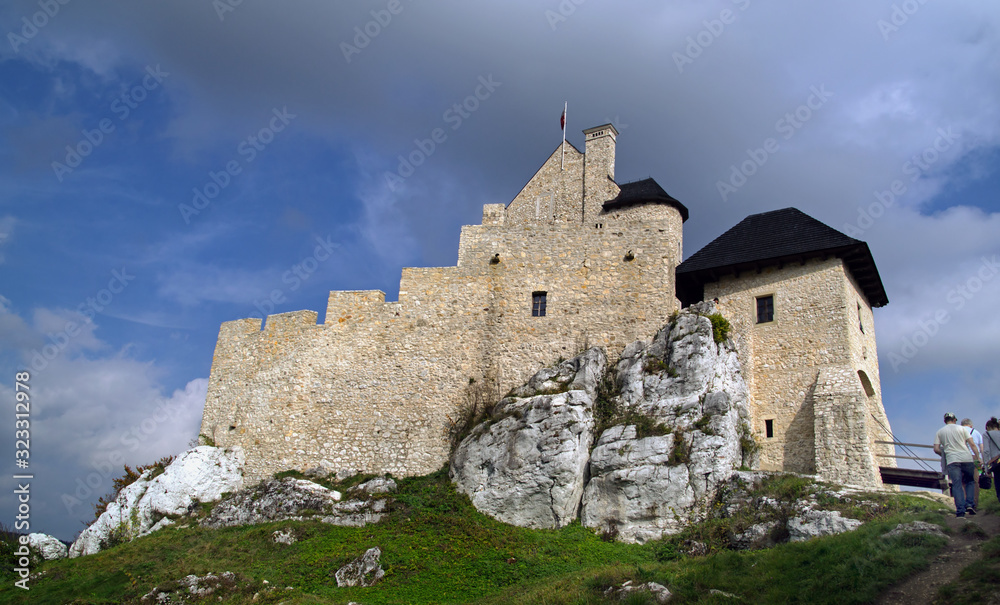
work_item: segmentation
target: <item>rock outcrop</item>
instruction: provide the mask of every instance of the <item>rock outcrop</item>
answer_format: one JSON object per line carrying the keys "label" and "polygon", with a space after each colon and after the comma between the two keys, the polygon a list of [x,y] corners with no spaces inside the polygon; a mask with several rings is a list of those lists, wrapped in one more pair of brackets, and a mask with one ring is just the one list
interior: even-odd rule
{"label": "rock outcrop", "polygon": [[[239,577],[235,574],[228,571],[218,575],[209,573],[204,576],[189,575],[175,582],[171,582],[169,587],[155,587],[140,599],[141,603],[161,605],[189,603],[188,599],[199,601],[207,600],[211,595],[219,595],[231,592],[238,587]],[[222,600],[224,596],[218,596],[218,600]]]}
{"label": "rock outcrop", "polygon": [[883,538],[890,538],[911,533],[916,534],[926,534],[946,538],[947,536],[940,526],[930,523],[919,521],[914,521],[906,524],[900,523],[894,529],[884,534]]}
{"label": "rock outcrop", "polygon": [[395,486],[391,479],[375,479],[350,490],[362,497],[342,501],[342,493],[308,480],[286,477],[281,479],[271,479],[235,493],[215,506],[206,518],[201,521],[202,526],[216,528],[258,524],[286,520],[302,520],[308,517],[335,525],[357,527],[379,521],[387,510],[388,500],[384,498],[371,498],[363,487],[368,486],[375,492],[384,493]]}
{"label": "rock outcrop", "polygon": [[367,550],[363,555],[339,569],[334,574],[338,587],[360,586],[365,587],[372,586],[384,577],[384,571],[380,564],[381,551],[377,546]]}
{"label": "rock outcrop", "polygon": [[747,395],[734,345],[727,341],[717,343],[709,315],[716,313],[713,303],[701,303],[683,311],[650,341],[630,344],[613,370],[607,373],[605,354],[594,348],[555,367],[543,369],[491,409],[488,418],[457,446],[451,462],[451,478],[480,511],[511,524],[536,528],[562,527],[579,517],[584,524],[626,541],[642,542],[679,531],[685,524],[701,519],[717,488],[742,464],[754,464],[741,444],[748,438]]}
{"label": "rock outcrop", "polygon": [[626,581],[620,587],[614,586],[607,589],[604,593],[608,597],[618,601],[623,601],[628,599],[630,594],[645,592],[649,594],[656,603],[668,603],[672,597],[672,593],[664,586],[655,582],[648,582],[640,584],[635,584],[631,581]]}
{"label": "rock outcrop", "polygon": [[489,421],[478,425],[456,450],[451,468],[451,477],[461,491],[469,495],[477,509],[507,523],[529,528],[555,528],[564,526],[576,519],[582,495],[595,422],[593,411],[598,385],[605,368],[606,358],[602,351],[596,348],[555,367],[541,370],[525,385],[517,389],[493,408]]}
{"label": "rock outcrop", "polygon": [[97,520],[81,533],[69,550],[70,557],[93,554],[114,543],[135,539],[172,523],[169,517],[187,514],[197,503],[218,501],[224,493],[235,492],[243,486],[243,451],[239,448],[226,450],[208,446],[200,446],[182,453],[158,475],[154,469],[147,470],[134,482],[123,489]]}
{"label": "rock outcrop", "polygon": [[784,495],[779,498],[774,494],[788,492],[782,489],[764,488],[763,483],[794,476],[762,472],[736,471],[720,489],[717,506],[713,507],[711,518],[728,520],[729,524],[728,548],[743,550],[768,548],[785,541],[794,542],[851,531],[861,526],[863,521],[846,516],[839,510],[830,510],[829,508],[860,511],[864,514],[878,513],[882,505],[866,498],[864,492],[832,488],[826,485],[812,482],[808,477],[798,476],[803,482],[802,490],[792,497]]}
{"label": "rock outcrop", "polygon": [[54,537],[46,534],[38,533],[32,533],[28,535],[28,545],[31,550],[40,557],[45,560],[51,560],[68,557],[68,550],[66,544]]}
{"label": "rock outcrop", "polygon": [[617,534],[622,540],[642,542],[677,532],[688,523],[704,518],[704,505],[713,498],[719,485],[744,463],[740,436],[747,422],[747,394],[735,348],[728,342],[716,343],[710,315],[717,311],[712,303],[702,303],[680,313],[674,321],[658,333],[649,344],[638,342],[626,348],[613,376],[621,393],[611,401],[622,419],[611,418],[612,426],[600,434],[590,458],[590,478],[583,500],[581,520],[584,525]]}
{"label": "rock outcrop", "polygon": [[839,511],[814,510],[807,510],[800,515],[789,520],[787,526],[789,533],[789,542],[805,541],[815,537],[839,534],[856,529],[862,525],[862,521],[843,517]]}

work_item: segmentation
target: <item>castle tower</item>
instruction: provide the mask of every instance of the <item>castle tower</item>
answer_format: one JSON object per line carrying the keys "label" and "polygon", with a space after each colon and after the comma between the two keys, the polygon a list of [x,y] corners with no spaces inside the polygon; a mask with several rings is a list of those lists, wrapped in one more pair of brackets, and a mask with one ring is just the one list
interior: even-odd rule
{"label": "castle tower", "polygon": [[749,216],[683,262],[677,269],[678,294],[684,304],[715,298],[722,313],[730,320],[751,402],[752,425],[762,446],[761,468],[815,474],[828,481],[874,487],[882,485],[879,468],[895,466],[892,447],[881,442],[893,439],[882,402],[872,309],[889,303],[868,245],[847,236],[796,209],[788,208]]}
{"label": "castle tower", "polygon": [[614,198],[619,194],[619,188],[615,181],[615,158],[617,130],[611,123],[584,130],[585,140],[584,185],[583,213],[582,222],[586,224],[595,221],[602,210],[603,203]]}

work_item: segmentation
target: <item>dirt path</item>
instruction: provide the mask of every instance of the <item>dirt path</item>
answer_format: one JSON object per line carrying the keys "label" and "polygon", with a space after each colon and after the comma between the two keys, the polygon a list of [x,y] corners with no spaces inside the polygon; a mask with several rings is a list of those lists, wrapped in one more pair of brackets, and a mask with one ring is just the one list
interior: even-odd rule
{"label": "dirt path", "polygon": [[961,570],[979,558],[979,546],[986,538],[972,533],[962,532],[962,527],[968,523],[977,525],[990,537],[1000,534],[1000,517],[984,513],[962,519],[949,516],[946,523],[954,531],[949,536],[949,542],[945,549],[937,556],[928,569],[911,577],[884,593],[876,603],[880,605],[920,605],[933,603],[939,587],[957,579]]}

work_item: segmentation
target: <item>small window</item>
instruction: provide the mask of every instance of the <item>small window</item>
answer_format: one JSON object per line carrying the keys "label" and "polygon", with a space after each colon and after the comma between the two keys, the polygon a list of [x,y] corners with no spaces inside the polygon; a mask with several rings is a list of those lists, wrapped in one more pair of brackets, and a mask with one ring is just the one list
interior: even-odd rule
{"label": "small window", "polygon": [[765,433],[767,438],[773,438],[774,434],[773,419],[765,419]]}
{"label": "small window", "polygon": [[861,306],[859,302],[857,305],[857,309],[859,325],[860,330],[863,334],[865,331],[862,316]]}
{"label": "small window", "polygon": [[537,291],[532,293],[532,316],[537,317],[546,316],[546,303],[547,293],[542,291]]}
{"label": "small window", "polygon": [[773,296],[765,296],[756,298],[757,308],[757,323],[764,323],[773,321],[774,317],[774,307]]}
{"label": "small window", "polygon": [[867,375],[864,371],[859,370],[858,373],[859,378],[863,387],[864,391],[869,398],[875,395],[875,391],[871,382]]}

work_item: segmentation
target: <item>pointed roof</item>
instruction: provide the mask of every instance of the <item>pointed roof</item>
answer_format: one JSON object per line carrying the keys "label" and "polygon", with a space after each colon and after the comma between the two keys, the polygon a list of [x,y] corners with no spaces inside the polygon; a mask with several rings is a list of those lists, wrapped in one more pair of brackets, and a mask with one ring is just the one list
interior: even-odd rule
{"label": "pointed roof", "polygon": [[[676,271],[679,296],[682,290],[688,298],[696,297],[706,283],[716,281],[721,275],[755,269],[818,257],[835,256],[842,259],[873,307],[883,306],[889,302],[867,243],[843,234],[793,207],[780,210],[751,215],[701,249],[678,266]],[[682,296],[682,302],[698,302],[685,300]]]}
{"label": "pointed roof", "polygon": [[641,180],[619,185],[620,193],[614,198],[603,203],[603,211],[607,212],[624,207],[638,204],[653,203],[666,204],[674,207],[680,212],[683,221],[687,221],[689,214],[688,209],[680,202],[671,196],[652,178]]}

